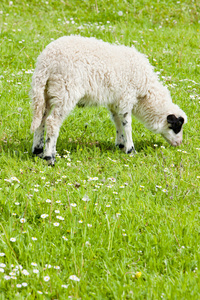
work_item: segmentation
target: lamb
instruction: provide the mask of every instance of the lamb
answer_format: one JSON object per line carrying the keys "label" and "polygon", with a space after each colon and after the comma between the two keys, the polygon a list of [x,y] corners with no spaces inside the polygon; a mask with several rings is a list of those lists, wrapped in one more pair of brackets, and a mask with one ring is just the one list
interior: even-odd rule
{"label": "lamb", "polygon": [[[55,161],[56,148],[56,144],[60,128],[65,118],[76,105],[102,105],[107,107],[110,111],[116,127],[116,145],[127,153],[130,153],[135,150],[132,138],[132,132],[131,119],[132,114],[154,133],[160,133],[171,145],[176,146],[181,145],[183,132],[182,125],[187,122],[187,116],[177,105],[173,103],[168,89],[162,85],[147,58],[133,47],[112,44],[93,38],[89,38],[78,36],[64,36],[50,43],[38,57],[36,67],[32,80],[32,88],[31,92],[34,112],[31,129],[34,133],[32,152],[47,161],[49,165],[54,165]],[[44,148],[44,134],[46,126],[46,139]]]}

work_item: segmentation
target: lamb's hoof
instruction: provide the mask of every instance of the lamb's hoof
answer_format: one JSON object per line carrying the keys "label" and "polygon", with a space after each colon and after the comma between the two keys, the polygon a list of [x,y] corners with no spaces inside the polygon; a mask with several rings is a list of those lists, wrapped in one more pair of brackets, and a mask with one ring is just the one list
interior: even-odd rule
{"label": "lamb's hoof", "polygon": [[133,152],[135,153],[136,152],[134,147],[132,146],[127,152],[126,150],[126,154],[129,154]]}
{"label": "lamb's hoof", "polygon": [[124,145],[122,144],[117,144],[115,145],[121,149],[125,148],[124,147]]}
{"label": "lamb's hoof", "polygon": [[47,162],[49,166],[54,166],[56,162],[56,160],[54,156],[45,156],[44,158]]}

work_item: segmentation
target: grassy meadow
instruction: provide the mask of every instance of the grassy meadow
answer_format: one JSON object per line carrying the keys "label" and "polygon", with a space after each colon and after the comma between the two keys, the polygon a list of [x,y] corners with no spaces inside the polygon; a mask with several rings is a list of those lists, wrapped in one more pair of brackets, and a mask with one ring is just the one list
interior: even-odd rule
{"label": "grassy meadow", "polygon": [[[58,0],[54,1],[24,0],[8,1],[0,0],[0,183],[0,299],[168,299],[200,299],[200,110],[200,2],[193,0],[178,1],[170,0],[147,0],[143,1],[117,0]],[[127,155],[115,147],[115,127],[106,108],[76,108],[66,120],[61,128],[57,146],[57,164],[53,167],[49,167],[46,162],[32,155],[31,151],[33,135],[30,131],[32,114],[29,94],[32,75],[37,57],[47,44],[62,35],[78,34],[84,36],[93,36],[109,42],[134,46],[140,51],[146,54],[162,81],[169,89],[174,100],[188,115],[188,122],[184,127],[184,137],[182,145],[176,149],[171,146],[160,136],[153,134],[134,118],[132,125],[134,145],[137,151],[137,155]]]}

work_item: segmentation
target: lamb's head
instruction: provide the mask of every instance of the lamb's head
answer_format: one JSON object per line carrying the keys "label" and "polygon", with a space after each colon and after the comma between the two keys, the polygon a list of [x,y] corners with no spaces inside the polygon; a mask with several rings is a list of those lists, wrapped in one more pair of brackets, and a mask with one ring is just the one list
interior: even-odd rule
{"label": "lamb's head", "polygon": [[177,114],[171,113],[173,114],[168,114],[165,118],[164,122],[162,123],[163,125],[160,129],[160,133],[167,141],[169,143],[173,146],[178,146],[182,143],[183,135],[183,124],[187,122],[187,117],[183,111],[180,111],[182,112]]}

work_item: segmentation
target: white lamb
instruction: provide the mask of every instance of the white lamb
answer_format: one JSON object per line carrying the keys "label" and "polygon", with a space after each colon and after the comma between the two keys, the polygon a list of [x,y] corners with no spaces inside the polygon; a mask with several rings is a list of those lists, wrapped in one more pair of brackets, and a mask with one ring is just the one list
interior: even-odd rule
{"label": "white lamb", "polygon": [[[88,38],[77,36],[64,36],[49,44],[40,55],[38,58],[32,81],[32,95],[34,114],[31,128],[34,132],[34,138],[32,152],[48,161],[49,165],[54,165],[55,161],[56,148],[56,144],[60,128],[65,118],[76,105],[102,105],[107,107],[111,112],[116,128],[116,144],[119,148],[123,148],[126,153],[130,153],[135,150],[132,138],[131,116],[132,114],[140,120],[147,128],[156,133],[160,133],[171,145],[176,146],[181,144],[182,140],[182,125],[187,122],[187,116],[177,105],[173,104],[168,89],[160,83],[147,58],[133,47],[128,47],[121,45],[115,45],[92,38]],[[46,140],[44,151],[44,135],[46,125]]]}

